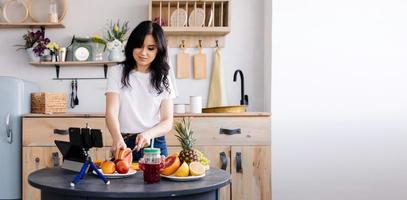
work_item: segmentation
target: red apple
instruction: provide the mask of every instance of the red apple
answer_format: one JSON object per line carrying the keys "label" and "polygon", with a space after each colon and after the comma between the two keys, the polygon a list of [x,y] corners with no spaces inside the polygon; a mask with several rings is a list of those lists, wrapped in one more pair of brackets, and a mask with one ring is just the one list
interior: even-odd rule
{"label": "red apple", "polygon": [[121,174],[125,174],[129,171],[130,167],[130,165],[126,162],[127,161],[121,160],[117,162],[116,165],[116,171]]}

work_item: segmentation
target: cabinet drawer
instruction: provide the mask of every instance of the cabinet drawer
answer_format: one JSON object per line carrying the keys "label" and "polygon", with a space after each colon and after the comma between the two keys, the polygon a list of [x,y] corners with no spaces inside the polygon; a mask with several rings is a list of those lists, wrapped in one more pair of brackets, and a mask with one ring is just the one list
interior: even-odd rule
{"label": "cabinet drawer", "polygon": [[[112,140],[107,128],[105,124],[105,118],[23,118],[23,146],[55,146],[54,140],[58,140],[69,141],[69,135],[62,133],[70,127],[86,127],[86,123],[88,123],[89,127],[96,129],[101,129],[103,136],[103,140],[104,146],[111,146]],[[57,133],[55,133],[55,130],[59,130]]]}
{"label": "cabinet drawer", "polygon": [[[196,145],[270,145],[271,141],[271,117],[193,117],[191,121],[191,129],[193,130],[196,141]],[[166,135],[167,144],[171,146],[180,144],[175,135],[176,131],[174,129]],[[230,130],[235,130],[239,128],[241,133],[229,135],[224,133]],[[182,120],[179,116],[174,119],[174,124]],[[220,133],[222,128],[223,134]]]}

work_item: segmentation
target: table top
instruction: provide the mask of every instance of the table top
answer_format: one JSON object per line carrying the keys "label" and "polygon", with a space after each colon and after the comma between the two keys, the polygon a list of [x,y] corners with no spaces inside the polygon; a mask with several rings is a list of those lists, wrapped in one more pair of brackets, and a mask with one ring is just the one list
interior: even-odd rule
{"label": "table top", "polygon": [[110,179],[110,184],[106,185],[103,181],[93,174],[88,174],[74,187],[70,187],[70,183],[78,173],[57,167],[42,169],[31,173],[28,178],[28,182],[34,187],[44,190],[48,190],[57,193],[63,193],[75,196],[100,197],[121,198],[127,198],[136,196],[141,198],[180,196],[194,194],[216,190],[230,183],[230,174],[223,170],[215,168],[211,168],[206,172],[206,176],[200,179],[194,181],[180,182],[173,181],[163,178],[162,177],[160,183],[152,184],[145,184],[143,178],[143,174],[140,170],[134,175],[126,178],[116,179]]}

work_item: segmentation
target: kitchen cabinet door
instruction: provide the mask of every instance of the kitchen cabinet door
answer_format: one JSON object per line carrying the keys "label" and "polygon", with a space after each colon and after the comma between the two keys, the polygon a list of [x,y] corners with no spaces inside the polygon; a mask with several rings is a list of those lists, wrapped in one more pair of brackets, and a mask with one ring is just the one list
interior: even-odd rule
{"label": "kitchen cabinet door", "polygon": [[232,179],[232,200],[244,200],[248,199],[255,200],[271,200],[271,146],[254,146],[250,147],[244,146],[232,146],[231,153],[231,157],[232,161],[231,165]]}
{"label": "kitchen cabinet door", "polygon": [[[48,167],[59,167],[62,163],[62,156],[57,147],[23,147],[22,160],[23,165],[22,174],[22,191],[23,199],[28,200],[40,200],[40,190],[33,187],[29,185],[28,180],[28,175],[34,171]],[[90,154],[93,160],[104,160],[110,158],[109,147],[102,148],[93,148],[90,150]]]}
{"label": "kitchen cabinet door", "polygon": [[[230,146],[196,146],[195,148],[202,152],[210,161],[210,166],[213,167],[221,169],[222,165],[226,166],[225,170],[229,173],[230,173]],[[230,188],[231,190],[230,184],[220,189],[220,199],[223,200],[230,200]],[[168,147],[169,154],[180,151],[182,147]],[[226,159],[226,163],[222,163],[224,159]],[[223,154],[222,156],[219,154]]]}

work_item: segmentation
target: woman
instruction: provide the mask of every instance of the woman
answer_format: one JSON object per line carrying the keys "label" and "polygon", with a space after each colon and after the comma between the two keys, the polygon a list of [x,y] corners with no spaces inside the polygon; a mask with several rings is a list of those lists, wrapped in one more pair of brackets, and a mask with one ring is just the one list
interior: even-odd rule
{"label": "woman", "polygon": [[167,62],[167,46],[165,37],[162,28],[157,24],[150,21],[143,21],[131,33],[125,48],[125,54],[126,58],[124,62],[109,69],[106,96],[106,123],[113,140],[112,148],[112,152],[127,148],[136,149],[133,153],[133,160],[138,161],[143,155],[142,148],[149,146],[152,138],[154,138],[154,148],[161,148],[161,154],[167,156],[167,149],[164,135],[172,129],[173,119],[173,99],[175,96],[169,77],[168,79],[169,66]]}

